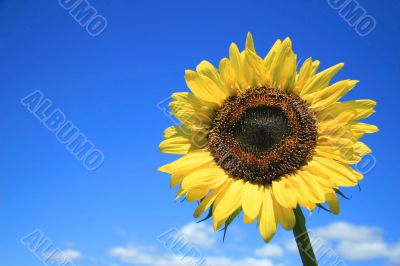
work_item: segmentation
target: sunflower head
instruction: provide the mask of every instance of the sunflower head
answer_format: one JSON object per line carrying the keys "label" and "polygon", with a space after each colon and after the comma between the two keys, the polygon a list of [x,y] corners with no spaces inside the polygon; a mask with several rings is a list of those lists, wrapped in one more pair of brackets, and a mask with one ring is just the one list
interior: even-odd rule
{"label": "sunflower head", "polygon": [[185,74],[186,82],[191,92],[174,93],[170,104],[171,112],[182,124],[166,128],[164,135],[165,139],[160,145],[160,150],[165,153],[184,155],[177,160],[158,169],[171,175],[171,188],[180,185],[177,198],[184,196],[187,201],[200,201],[193,216],[198,217],[209,207],[215,230],[227,224],[243,210],[245,223],[251,223],[257,220],[260,232],[264,240],[268,242],[274,235],[278,224],[288,230],[294,229],[295,221],[294,209],[299,205],[311,211],[320,204],[327,203],[332,213],[339,213],[339,204],[336,193],[340,187],[356,186],[363,176],[349,165],[358,163],[363,155],[372,151],[359,140],[364,134],[376,132],[378,127],[357,121],[369,116],[374,112],[375,102],[370,100],[338,101],[358,83],[354,80],[343,80],[330,84],[335,74],[343,67],[341,63],[317,73],[319,62],[310,58],[304,61],[297,72],[297,56],[293,53],[290,39],[278,40],[264,58],[257,55],[250,32],[246,41],[246,47],[241,53],[235,44],[230,45],[229,58],[221,59],[218,70],[209,62],[203,61],[197,66],[196,71],[187,70]]}

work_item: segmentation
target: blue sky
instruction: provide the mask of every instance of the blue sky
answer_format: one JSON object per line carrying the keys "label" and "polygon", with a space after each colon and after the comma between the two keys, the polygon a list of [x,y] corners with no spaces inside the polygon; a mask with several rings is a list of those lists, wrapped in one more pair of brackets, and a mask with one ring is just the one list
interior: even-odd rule
{"label": "blue sky", "polygon": [[[400,262],[400,236],[397,206],[400,181],[397,174],[399,145],[398,102],[399,95],[398,82],[400,63],[400,4],[395,1],[358,1],[368,15],[376,20],[376,28],[366,36],[362,36],[325,1],[238,1],[102,1],[94,0],[88,1],[108,23],[103,33],[93,37],[57,1],[33,0],[18,1],[4,0],[0,2],[0,110],[1,123],[0,138],[2,142],[0,165],[0,264],[9,266],[42,265],[42,261],[21,242],[22,237],[38,231],[77,266],[174,265],[178,254],[157,240],[159,235],[174,228],[192,240],[191,245],[195,247],[216,266],[225,265],[300,265],[298,255],[289,243],[292,234],[281,229],[267,250],[255,225],[243,225],[240,219],[233,224],[223,245],[221,233],[210,233],[208,224],[192,225],[194,204],[174,202],[175,191],[169,188],[169,176],[155,171],[160,165],[172,161],[175,157],[158,153],[158,146],[163,130],[172,123],[157,106],[173,92],[187,90],[183,77],[185,69],[193,69],[204,58],[215,64],[228,53],[229,44],[236,41],[242,49],[248,30],[253,33],[257,51],[264,55],[276,39],[290,36],[299,59],[310,57],[321,60],[321,69],[343,61],[346,65],[337,77],[358,79],[361,83],[346,98],[370,98],[378,101],[377,112],[367,121],[379,125],[380,133],[364,138],[373,150],[372,159],[376,164],[365,176],[360,188],[344,189],[352,200],[342,200],[342,211],[338,217],[316,210],[307,223],[332,251],[348,265],[395,265]],[[53,102],[52,108],[58,108],[104,155],[104,163],[92,172],[68,150],[45,125],[21,103],[21,99],[37,90]],[[60,256],[53,256],[48,262],[60,261]]]}

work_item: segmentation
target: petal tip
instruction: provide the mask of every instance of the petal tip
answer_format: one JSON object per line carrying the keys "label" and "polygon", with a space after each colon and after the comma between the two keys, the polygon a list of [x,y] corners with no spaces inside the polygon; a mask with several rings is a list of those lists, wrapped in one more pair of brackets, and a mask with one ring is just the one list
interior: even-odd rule
{"label": "petal tip", "polygon": [[167,164],[168,165],[164,165],[158,168],[157,170],[160,172],[169,173],[169,165]]}
{"label": "petal tip", "polygon": [[254,42],[253,37],[251,33],[252,32],[248,32],[247,34],[246,41],[246,50],[249,50],[255,52]]}

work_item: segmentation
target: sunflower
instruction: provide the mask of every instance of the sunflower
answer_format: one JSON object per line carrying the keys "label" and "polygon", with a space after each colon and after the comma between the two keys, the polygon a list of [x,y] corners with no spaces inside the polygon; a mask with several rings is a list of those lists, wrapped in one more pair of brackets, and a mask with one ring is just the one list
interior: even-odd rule
{"label": "sunflower", "polygon": [[199,218],[209,207],[215,231],[243,211],[244,223],[248,224],[257,220],[260,233],[265,242],[269,242],[276,232],[278,224],[291,231],[297,222],[295,212],[299,205],[311,211],[325,202],[332,213],[339,214],[338,188],[356,186],[364,176],[349,166],[359,162],[363,155],[372,152],[360,139],[364,134],[376,132],[378,127],[357,121],[374,114],[375,101],[369,100],[337,101],[354,87],[358,81],[347,79],[330,84],[333,77],[343,66],[343,62],[317,73],[319,61],[309,58],[303,62],[298,72],[297,56],[293,53],[291,39],[277,40],[265,58],[261,58],[256,52],[250,32],[247,37],[245,48],[241,53],[236,44],[230,44],[229,57],[221,59],[218,70],[209,62],[203,61],[197,66],[196,71],[189,70],[185,72],[186,84],[192,92],[180,92],[172,94],[172,101],[169,105],[172,113],[181,124],[167,128],[164,134],[165,140],[160,143],[160,152],[184,155],[172,163],[162,166],[159,170],[171,175],[170,187],[180,186],[177,198],[184,196],[188,202],[200,201],[193,215]]}

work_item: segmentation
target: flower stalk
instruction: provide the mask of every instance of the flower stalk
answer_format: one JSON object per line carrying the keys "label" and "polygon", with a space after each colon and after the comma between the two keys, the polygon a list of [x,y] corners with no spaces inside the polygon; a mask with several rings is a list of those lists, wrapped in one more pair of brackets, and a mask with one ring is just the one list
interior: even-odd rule
{"label": "flower stalk", "polygon": [[300,206],[296,206],[298,207],[294,210],[296,219],[296,224],[293,230],[294,235],[300,255],[304,266],[318,266],[317,260],[314,253],[308,233],[306,226],[306,221]]}

